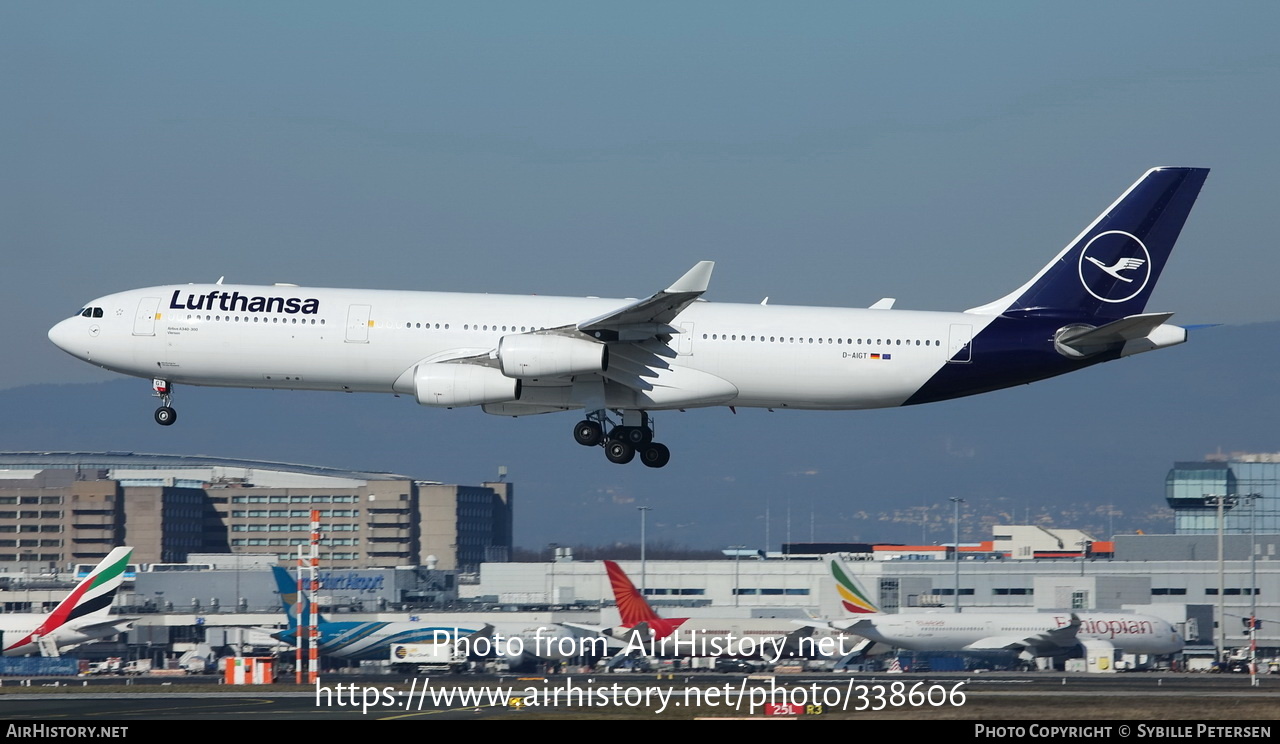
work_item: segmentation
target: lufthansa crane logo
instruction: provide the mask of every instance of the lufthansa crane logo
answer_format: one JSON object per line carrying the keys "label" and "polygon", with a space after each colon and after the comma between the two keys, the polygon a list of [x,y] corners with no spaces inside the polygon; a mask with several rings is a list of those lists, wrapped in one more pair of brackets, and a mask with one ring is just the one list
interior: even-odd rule
{"label": "lufthansa crane logo", "polygon": [[1078,272],[1082,285],[1090,295],[1104,302],[1119,303],[1127,301],[1135,297],[1145,289],[1151,277],[1151,265],[1150,254],[1146,247],[1136,236],[1124,231],[1106,231],[1092,238],[1080,253]]}

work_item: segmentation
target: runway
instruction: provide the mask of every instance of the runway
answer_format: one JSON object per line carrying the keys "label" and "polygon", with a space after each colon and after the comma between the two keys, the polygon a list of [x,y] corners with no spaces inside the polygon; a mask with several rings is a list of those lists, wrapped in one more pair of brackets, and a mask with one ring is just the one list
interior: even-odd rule
{"label": "runway", "polygon": [[765,717],[780,710],[808,719],[1015,720],[1159,720],[1221,721],[1280,720],[1280,676],[1259,676],[1260,685],[1252,688],[1246,675],[1170,674],[1095,675],[1054,673],[994,674],[954,674],[794,675],[599,675],[535,677],[452,677],[412,679],[381,677],[324,676],[316,688],[284,684],[235,688],[187,681],[151,684],[136,679],[132,685],[13,686],[10,680],[0,690],[0,717],[14,725],[29,721],[51,724],[233,719],[242,722],[291,721],[399,721],[507,717],[527,719],[668,719]]}

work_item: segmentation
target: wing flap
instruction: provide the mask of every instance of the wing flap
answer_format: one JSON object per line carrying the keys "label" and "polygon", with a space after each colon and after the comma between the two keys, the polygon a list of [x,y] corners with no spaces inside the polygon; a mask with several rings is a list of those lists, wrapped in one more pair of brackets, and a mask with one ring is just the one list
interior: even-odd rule
{"label": "wing flap", "polygon": [[612,368],[599,374],[611,381],[635,390],[642,391],[649,391],[654,389],[654,385],[638,375],[621,370],[616,370]]}

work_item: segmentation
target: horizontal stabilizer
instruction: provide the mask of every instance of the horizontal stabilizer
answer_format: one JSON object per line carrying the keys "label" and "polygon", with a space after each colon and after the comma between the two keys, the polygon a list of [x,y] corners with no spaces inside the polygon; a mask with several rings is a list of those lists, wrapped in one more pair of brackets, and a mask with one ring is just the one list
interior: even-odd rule
{"label": "horizontal stabilizer", "polygon": [[1059,330],[1055,339],[1055,345],[1060,354],[1073,358],[1082,358],[1117,349],[1123,349],[1122,356],[1181,343],[1186,340],[1185,328],[1164,324],[1174,313],[1152,313],[1133,315],[1098,327],[1080,326],[1068,326]]}
{"label": "horizontal stabilizer", "polygon": [[885,310],[892,309],[896,301],[896,298],[883,298],[870,306],[869,309]]}

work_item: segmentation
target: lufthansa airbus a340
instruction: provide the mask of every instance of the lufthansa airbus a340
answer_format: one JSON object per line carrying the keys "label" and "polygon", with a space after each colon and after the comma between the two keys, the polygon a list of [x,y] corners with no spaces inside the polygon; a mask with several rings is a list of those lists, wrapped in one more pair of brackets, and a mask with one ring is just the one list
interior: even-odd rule
{"label": "lufthansa airbus a340", "polygon": [[236,285],[171,285],[120,292],[96,299],[49,331],[51,342],[75,357],[115,372],[151,379],[161,402],[154,419],[166,427],[177,420],[172,398],[175,384],[404,394],[430,407],[482,406],[489,414],[516,416],[572,410],[585,412],[572,434],[581,445],[602,447],[609,461],[663,467],[670,450],[653,439],[652,412],[713,406],[837,410],[903,406],[961,397],[1044,379],[1114,359],[1185,342],[1186,330],[1167,322],[1172,314],[1143,312],[1209,170],[1166,166],[1148,171],[1024,285],[999,300],[961,312],[894,311],[892,298],[861,309],[702,302],[714,264],[701,261],[670,286],[642,300]]}

